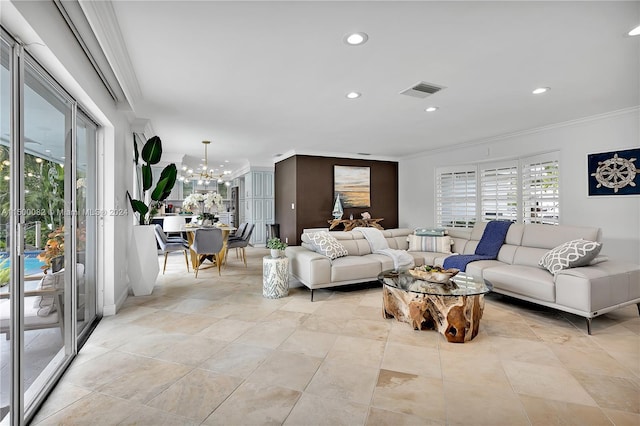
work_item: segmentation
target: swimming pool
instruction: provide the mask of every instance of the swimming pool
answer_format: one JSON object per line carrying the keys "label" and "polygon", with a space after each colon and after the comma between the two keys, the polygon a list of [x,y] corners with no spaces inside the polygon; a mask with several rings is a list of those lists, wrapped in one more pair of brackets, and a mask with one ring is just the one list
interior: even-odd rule
{"label": "swimming pool", "polygon": [[[25,272],[25,276],[33,275],[41,273],[44,271],[40,268],[45,264],[37,259],[37,255],[41,253],[41,251],[26,251],[25,254],[24,266]],[[8,258],[9,254],[6,252],[0,252],[0,260]],[[3,265],[8,268],[10,265],[10,261]]]}

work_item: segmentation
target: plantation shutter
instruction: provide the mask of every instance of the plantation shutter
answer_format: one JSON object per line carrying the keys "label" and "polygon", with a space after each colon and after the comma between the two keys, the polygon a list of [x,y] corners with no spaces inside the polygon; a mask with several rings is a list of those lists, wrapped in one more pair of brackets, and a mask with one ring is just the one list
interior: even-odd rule
{"label": "plantation shutter", "polygon": [[473,227],[476,221],[477,189],[477,174],[475,166],[456,168],[457,169],[443,168],[436,170],[436,218],[437,226],[442,227]]}
{"label": "plantation shutter", "polygon": [[500,220],[509,220],[514,222],[518,220],[518,201],[519,197],[518,190],[518,164],[516,160],[511,162],[488,165],[481,165],[480,178],[481,202],[481,221]]}
{"label": "plantation shutter", "polygon": [[522,189],[523,223],[559,224],[559,205],[560,201],[559,188],[559,168],[558,153],[552,153],[531,157],[521,159]]}

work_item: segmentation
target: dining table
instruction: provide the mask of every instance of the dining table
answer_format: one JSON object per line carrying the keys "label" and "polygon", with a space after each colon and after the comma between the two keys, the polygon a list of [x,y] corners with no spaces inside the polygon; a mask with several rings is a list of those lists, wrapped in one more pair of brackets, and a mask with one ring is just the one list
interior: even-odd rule
{"label": "dining table", "polygon": [[[197,253],[191,249],[194,240],[196,229],[209,229],[216,228],[222,230],[223,241],[223,245],[217,256],[221,265],[225,264],[228,248],[228,238],[231,232],[236,230],[238,228],[224,223],[211,225],[202,225],[194,223],[188,223],[182,228],[182,232],[186,233],[188,243],[190,248],[192,268],[202,262],[197,262]],[[201,261],[207,258],[214,261],[212,257],[208,257],[203,254]]]}

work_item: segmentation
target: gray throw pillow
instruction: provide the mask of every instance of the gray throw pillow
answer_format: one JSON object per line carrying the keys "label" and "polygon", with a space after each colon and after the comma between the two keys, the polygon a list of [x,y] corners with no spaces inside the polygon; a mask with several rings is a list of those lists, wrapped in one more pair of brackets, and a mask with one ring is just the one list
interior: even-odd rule
{"label": "gray throw pillow", "polygon": [[561,270],[576,267],[588,265],[599,253],[602,247],[602,243],[580,239],[576,239],[562,244],[547,252],[539,261],[539,265],[545,268],[554,275]]}
{"label": "gray throw pillow", "polygon": [[331,260],[348,255],[347,249],[337,240],[327,232],[322,231],[320,232],[308,233],[303,235],[302,241],[313,246],[315,252],[322,254],[330,258]]}

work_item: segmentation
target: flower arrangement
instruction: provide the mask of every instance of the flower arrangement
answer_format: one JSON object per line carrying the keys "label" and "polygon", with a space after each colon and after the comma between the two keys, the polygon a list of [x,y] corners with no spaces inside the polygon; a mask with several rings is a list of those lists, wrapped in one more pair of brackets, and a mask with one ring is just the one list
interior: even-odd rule
{"label": "flower arrangement", "polygon": [[216,192],[209,192],[204,194],[200,193],[195,193],[191,194],[184,199],[182,204],[182,208],[188,210],[192,211],[200,209],[200,203],[204,203],[204,208],[211,212],[215,212],[223,210],[222,197]]}

